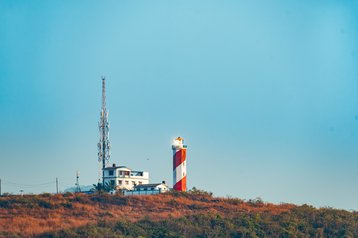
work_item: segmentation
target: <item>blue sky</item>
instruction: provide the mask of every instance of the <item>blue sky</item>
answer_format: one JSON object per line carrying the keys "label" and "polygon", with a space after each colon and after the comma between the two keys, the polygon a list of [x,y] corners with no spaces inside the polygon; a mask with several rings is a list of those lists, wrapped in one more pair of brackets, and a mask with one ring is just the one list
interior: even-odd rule
{"label": "blue sky", "polygon": [[94,184],[98,177],[97,148],[101,90],[101,74],[107,77],[107,99],[111,129],[112,156],[111,162],[149,171],[152,183],[165,180],[172,184],[171,140],[178,135],[184,137],[188,146],[188,185],[211,191],[218,196],[229,195],[246,199],[260,197],[267,201],[301,203],[358,210],[358,169],[358,3],[354,1],[229,1],[29,1],[1,0],[0,5],[0,177],[3,181],[3,192],[17,193],[21,189],[31,192],[55,191],[55,178],[59,177],[61,190],[74,185],[76,169],[80,171],[80,184]]}

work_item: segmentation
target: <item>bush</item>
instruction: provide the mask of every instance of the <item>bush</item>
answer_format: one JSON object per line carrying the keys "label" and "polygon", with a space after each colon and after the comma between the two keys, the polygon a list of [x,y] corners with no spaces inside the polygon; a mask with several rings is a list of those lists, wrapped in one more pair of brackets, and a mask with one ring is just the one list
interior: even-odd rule
{"label": "bush", "polygon": [[0,208],[10,208],[11,202],[8,200],[0,200]]}
{"label": "bush", "polygon": [[63,194],[63,197],[72,197],[73,195],[73,193],[69,192],[67,192]]}
{"label": "bush", "polygon": [[[129,200],[130,198],[124,196],[118,195],[100,194],[96,194],[90,198],[91,201],[96,202],[103,204],[121,205],[127,205],[129,204]],[[134,197],[130,197],[133,199],[134,199]]]}
{"label": "bush", "polygon": [[198,189],[195,187],[192,188],[192,189],[187,192],[190,194],[204,196],[212,197],[213,195],[213,193],[212,192],[208,192],[204,190]]}
{"label": "bush", "polygon": [[204,190],[198,189],[195,187],[192,188],[192,189],[186,192],[184,192],[172,190],[169,192],[167,193],[169,194],[176,197],[186,197],[186,198],[198,201],[209,202],[207,201],[212,201],[213,195],[213,193],[212,192],[208,192]]}
{"label": "bush", "polygon": [[50,193],[44,193],[39,196],[43,197],[50,197],[53,195]]}
{"label": "bush", "polygon": [[46,209],[54,209],[58,207],[58,206],[47,201],[41,200],[39,200],[38,203],[39,206]]}
{"label": "bush", "polygon": [[65,208],[69,209],[73,208],[73,204],[70,202],[63,202],[65,203],[61,203],[61,207],[62,206]]}

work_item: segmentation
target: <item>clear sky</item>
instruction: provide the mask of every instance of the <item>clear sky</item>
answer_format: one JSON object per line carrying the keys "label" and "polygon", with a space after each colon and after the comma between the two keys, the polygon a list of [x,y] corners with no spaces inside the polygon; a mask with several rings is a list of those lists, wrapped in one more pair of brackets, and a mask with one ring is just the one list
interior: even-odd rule
{"label": "clear sky", "polygon": [[2,192],[55,192],[55,178],[59,177],[61,190],[74,185],[76,169],[80,171],[80,183],[86,185],[96,183],[98,178],[97,143],[99,138],[98,123],[101,103],[101,74],[107,77],[107,98],[111,128],[112,157],[111,162],[150,172],[151,182],[167,181],[172,185],[172,160],[171,141],[177,136],[185,137],[188,148],[188,187],[195,186],[212,192],[219,197],[229,195],[246,199],[260,197],[265,201],[308,204],[358,210],[358,2],[346,0],[247,1],[229,0],[133,1],[35,1],[0,0],[0,177],[3,181]]}

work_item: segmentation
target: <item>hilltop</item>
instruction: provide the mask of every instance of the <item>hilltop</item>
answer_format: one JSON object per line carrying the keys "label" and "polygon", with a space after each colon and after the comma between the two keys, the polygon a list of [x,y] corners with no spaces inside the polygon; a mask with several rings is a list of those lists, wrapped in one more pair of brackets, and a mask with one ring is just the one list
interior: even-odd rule
{"label": "hilltop", "polygon": [[70,193],[54,195],[48,194],[0,197],[0,237],[358,237],[358,213],[328,208],[322,208],[318,209],[307,205],[298,206],[291,204],[284,204],[276,205],[263,202],[259,199],[245,201],[235,198],[217,198],[206,192],[199,190],[194,190],[187,193],[172,192],[158,195],[138,196],[126,196],[102,194],[87,195]]}

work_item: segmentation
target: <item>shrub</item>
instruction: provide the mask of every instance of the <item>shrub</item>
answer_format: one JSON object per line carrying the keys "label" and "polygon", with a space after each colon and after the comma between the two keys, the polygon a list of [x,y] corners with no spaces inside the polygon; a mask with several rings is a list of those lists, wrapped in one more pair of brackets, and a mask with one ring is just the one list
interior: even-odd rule
{"label": "shrub", "polygon": [[213,193],[212,192],[208,192],[204,190],[198,189],[195,187],[192,188],[192,189],[188,191],[189,194],[198,195],[212,197],[213,195]]}
{"label": "shrub", "polygon": [[8,200],[0,200],[0,208],[10,208],[11,204],[12,203]]}
{"label": "shrub", "polygon": [[[118,195],[100,194],[96,194],[90,198],[91,201],[96,202],[103,204],[121,205],[127,205],[129,204],[129,200],[130,198]],[[134,199],[134,197],[130,197],[133,199]]]}
{"label": "shrub", "polygon": [[73,193],[69,192],[67,192],[63,194],[63,197],[72,197],[73,195]]}
{"label": "shrub", "polygon": [[53,195],[50,193],[44,193],[39,196],[43,197],[50,197]]}
{"label": "shrub", "polygon": [[62,206],[65,208],[69,209],[73,208],[73,204],[70,202],[63,202],[65,203],[61,203],[61,207]]}
{"label": "shrub", "polygon": [[39,200],[38,203],[39,206],[43,208],[50,209],[54,209],[58,207],[58,206],[47,201],[41,200]]}

